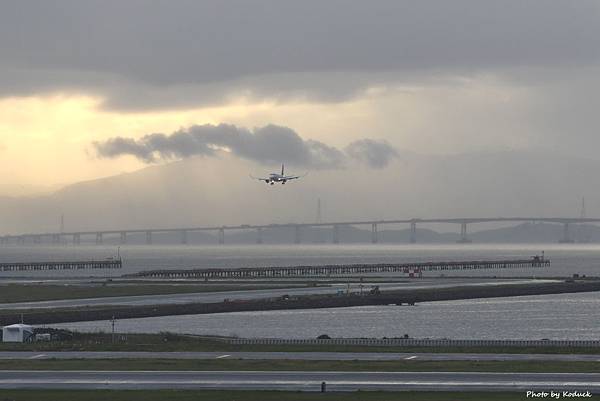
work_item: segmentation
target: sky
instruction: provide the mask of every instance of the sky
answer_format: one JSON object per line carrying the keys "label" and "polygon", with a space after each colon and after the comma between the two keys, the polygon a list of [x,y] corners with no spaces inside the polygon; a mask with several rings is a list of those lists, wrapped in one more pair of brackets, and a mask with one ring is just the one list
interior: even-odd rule
{"label": "sky", "polygon": [[326,172],[328,178],[352,174],[357,168],[374,172],[363,181],[364,186],[380,175],[387,178],[414,154],[444,157],[505,152],[539,152],[549,157],[600,161],[597,149],[600,144],[597,106],[600,102],[600,1],[515,0],[495,1],[318,1],[286,2],[270,0],[230,1],[26,1],[0,0],[0,168],[4,171],[0,195],[29,195],[56,190],[67,185],[193,158],[199,159],[208,172],[227,159],[222,185],[237,185],[231,180],[267,172],[284,162],[297,171]]}

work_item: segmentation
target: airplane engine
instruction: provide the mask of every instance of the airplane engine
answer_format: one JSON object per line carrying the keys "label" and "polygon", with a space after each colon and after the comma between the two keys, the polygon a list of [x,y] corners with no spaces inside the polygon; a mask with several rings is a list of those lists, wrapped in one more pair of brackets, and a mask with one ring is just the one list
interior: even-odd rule
{"label": "airplane engine", "polygon": [[282,180],[282,185],[286,183],[287,180]]}

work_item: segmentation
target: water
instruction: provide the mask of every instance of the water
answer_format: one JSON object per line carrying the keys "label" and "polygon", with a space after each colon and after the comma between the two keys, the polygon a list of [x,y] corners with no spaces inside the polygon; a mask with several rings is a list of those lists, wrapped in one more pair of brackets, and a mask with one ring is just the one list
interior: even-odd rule
{"label": "water", "polygon": [[[260,266],[310,265],[351,263],[418,262],[456,260],[478,260],[528,258],[545,250],[545,255],[553,261],[551,267],[542,269],[524,268],[520,269],[468,271],[463,274],[487,276],[493,275],[504,276],[570,276],[574,273],[600,276],[600,245],[588,244],[499,245],[481,244],[451,244],[447,245],[415,244],[402,244],[396,245],[380,244],[297,245],[243,245],[199,246],[137,245],[121,246],[120,251],[124,261],[123,271],[108,272],[103,270],[40,272],[0,272],[0,278],[13,276],[38,277],[46,276],[59,277],[118,275],[153,269],[210,268],[230,268]],[[0,248],[0,262],[55,261],[101,259],[116,255],[118,248],[105,246],[5,246]],[[458,271],[445,274],[459,275]],[[428,275],[433,276],[440,274],[435,272]]]}
{"label": "water", "polygon": [[[117,331],[154,332],[167,331],[198,334],[233,335],[252,337],[312,338],[322,334],[340,337],[393,337],[408,334],[412,337],[450,338],[579,339],[600,339],[600,293],[586,293],[425,303],[412,307],[384,306],[311,310],[252,312],[190,316],[175,316],[117,321]],[[1,272],[0,277],[6,280],[12,276],[64,278],[68,277],[118,275],[153,269],[186,268],[233,268],[249,266],[272,266],[351,263],[416,262],[451,260],[480,260],[526,258],[545,251],[545,255],[553,261],[551,267],[457,272],[445,272],[452,275],[509,276],[555,276],[569,277],[575,273],[600,277],[600,246],[591,244],[497,245],[484,244],[416,245],[356,245],[311,245],[180,246],[125,246],[120,249],[125,263],[122,271]],[[9,246],[0,248],[0,262],[23,261],[99,259],[116,254],[116,247],[94,246],[45,246],[28,247]],[[110,322],[84,322],[59,325],[79,330],[110,330]],[[435,277],[441,273],[431,272],[425,276]]]}
{"label": "water", "polygon": [[[421,303],[413,307],[405,306],[375,306],[327,309],[247,312],[205,315],[190,315],[120,320],[116,322],[116,331],[121,332],[148,332],[155,333],[163,331],[192,334],[238,336],[249,338],[271,337],[282,338],[314,338],[324,333],[334,337],[399,337],[405,334],[418,338],[483,339],[576,339],[587,340],[600,338],[600,296],[596,293],[581,293],[503,298]],[[110,321],[60,324],[52,326],[74,329],[81,331],[110,331]]]}

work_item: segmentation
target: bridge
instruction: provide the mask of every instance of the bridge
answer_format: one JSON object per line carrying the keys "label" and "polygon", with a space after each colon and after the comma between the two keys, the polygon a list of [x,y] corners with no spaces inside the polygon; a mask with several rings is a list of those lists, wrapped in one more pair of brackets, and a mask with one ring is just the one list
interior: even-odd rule
{"label": "bridge", "polygon": [[105,236],[114,235],[118,236],[120,244],[126,244],[128,235],[137,234],[145,234],[145,244],[153,244],[153,234],[168,233],[179,236],[179,243],[188,244],[188,234],[192,232],[209,232],[217,234],[217,242],[224,245],[227,231],[256,231],[256,244],[263,244],[263,231],[275,228],[288,228],[294,232],[294,243],[302,243],[302,229],[325,227],[331,229],[331,239],[333,243],[340,243],[340,228],[346,226],[371,226],[371,242],[376,244],[379,240],[378,231],[380,226],[404,224],[410,226],[410,243],[417,243],[417,225],[430,224],[448,224],[460,226],[460,239],[456,242],[463,243],[470,243],[468,232],[468,225],[485,223],[508,222],[542,222],[560,224],[564,227],[562,237],[557,240],[561,243],[574,243],[570,233],[570,227],[575,224],[600,223],[600,218],[562,217],[475,217],[471,218],[434,218],[424,219],[420,218],[404,219],[343,221],[310,223],[256,224],[167,228],[154,227],[144,228],[59,232],[12,234],[0,236],[0,244],[39,244],[43,243],[60,244],[67,240],[71,240],[73,244],[79,245],[83,236],[89,238],[98,245],[102,244]]}

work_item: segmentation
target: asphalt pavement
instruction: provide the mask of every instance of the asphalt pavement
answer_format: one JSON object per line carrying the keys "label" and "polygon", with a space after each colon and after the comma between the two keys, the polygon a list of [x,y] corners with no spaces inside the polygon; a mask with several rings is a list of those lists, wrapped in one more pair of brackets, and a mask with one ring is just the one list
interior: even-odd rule
{"label": "asphalt pavement", "polygon": [[600,393],[600,374],[582,373],[491,373],[469,372],[309,372],[219,371],[82,371],[0,371],[0,389],[214,389],[320,391],[321,383],[325,381],[328,391],[378,390],[389,391],[420,390],[475,391],[574,391]]}
{"label": "asphalt pavement", "polygon": [[579,361],[600,362],[600,355],[586,354],[507,354],[463,353],[384,353],[366,352],[362,353],[348,352],[143,352],[133,351],[129,352],[99,351],[87,352],[75,351],[34,352],[28,351],[6,351],[0,353],[0,360],[55,359],[201,359],[205,360],[220,359],[271,360],[307,360],[352,361],[356,360],[365,361],[416,361],[420,360],[427,361],[555,361],[574,362]]}

